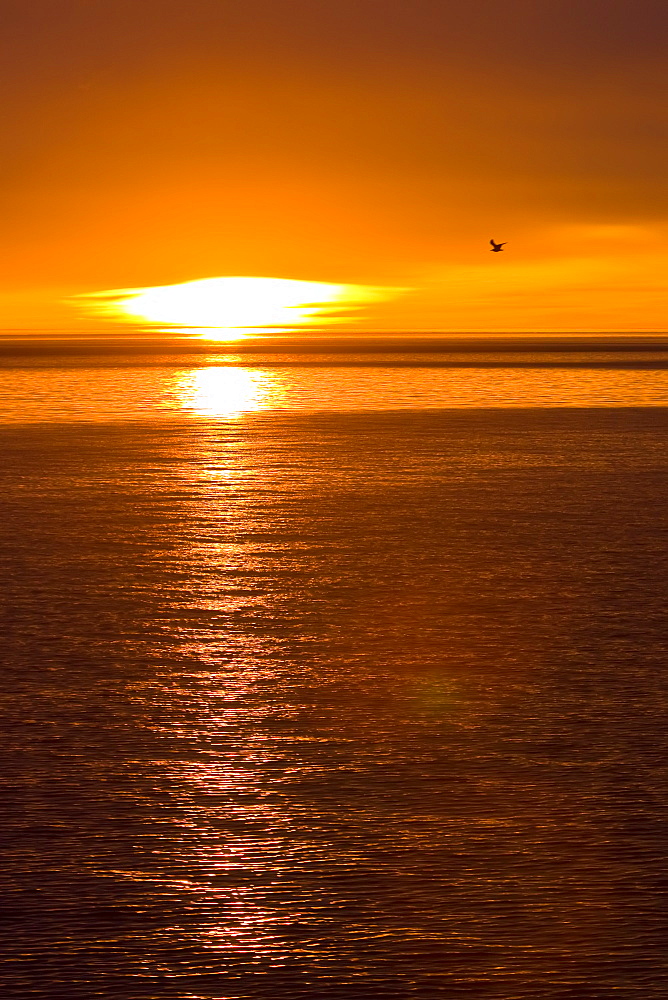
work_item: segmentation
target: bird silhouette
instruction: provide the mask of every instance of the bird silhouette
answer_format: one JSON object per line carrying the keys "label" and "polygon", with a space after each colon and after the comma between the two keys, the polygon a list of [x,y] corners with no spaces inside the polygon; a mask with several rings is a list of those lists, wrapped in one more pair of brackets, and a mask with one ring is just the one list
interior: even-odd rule
{"label": "bird silhouette", "polygon": [[501,251],[505,243],[496,243],[492,238],[490,241],[492,249],[491,252],[497,252]]}

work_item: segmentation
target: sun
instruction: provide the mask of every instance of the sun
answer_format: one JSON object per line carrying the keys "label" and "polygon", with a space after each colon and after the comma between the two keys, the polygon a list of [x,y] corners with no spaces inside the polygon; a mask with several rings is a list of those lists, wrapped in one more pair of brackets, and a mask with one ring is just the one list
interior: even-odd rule
{"label": "sun", "polygon": [[205,336],[215,336],[214,331],[229,333],[236,331],[243,337],[243,331],[266,332],[295,329],[307,325],[324,325],[344,319],[348,310],[357,308],[363,303],[386,298],[389,290],[369,286],[244,276],[210,278],[170,285],[129,289],[119,289],[78,296],[80,303],[94,314],[121,321],[201,331]]}

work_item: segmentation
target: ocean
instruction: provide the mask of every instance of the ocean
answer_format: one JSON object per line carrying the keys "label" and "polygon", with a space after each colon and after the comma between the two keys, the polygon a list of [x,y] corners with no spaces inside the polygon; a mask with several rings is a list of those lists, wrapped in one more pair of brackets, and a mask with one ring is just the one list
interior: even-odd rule
{"label": "ocean", "polygon": [[1,997],[142,1000],[663,1000],[668,992],[668,342],[643,340],[465,342],[432,340],[228,345],[0,342],[0,436],[2,440],[2,729],[0,888],[6,924]]}

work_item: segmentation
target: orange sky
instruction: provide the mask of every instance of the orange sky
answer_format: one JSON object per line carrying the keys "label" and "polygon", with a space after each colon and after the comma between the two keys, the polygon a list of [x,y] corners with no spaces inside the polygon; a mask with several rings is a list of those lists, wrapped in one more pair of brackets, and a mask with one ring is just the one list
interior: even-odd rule
{"label": "orange sky", "polygon": [[[668,7],[660,0],[294,0],[0,0],[3,126],[0,171],[3,191],[0,288],[0,327],[83,330],[92,323],[63,300],[82,293],[240,275],[399,287],[405,291],[359,310],[352,329],[476,331],[549,330],[665,330],[668,263],[665,50]],[[489,253],[489,237],[508,242],[503,254]]]}

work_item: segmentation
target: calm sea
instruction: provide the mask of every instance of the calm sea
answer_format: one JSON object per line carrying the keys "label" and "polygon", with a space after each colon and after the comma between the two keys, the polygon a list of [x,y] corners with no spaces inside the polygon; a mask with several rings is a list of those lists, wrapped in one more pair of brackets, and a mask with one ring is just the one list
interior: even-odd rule
{"label": "calm sea", "polygon": [[6,927],[1,997],[132,1000],[664,1000],[668,993],[668,350],[452,350],[433,346],[420,352],[146,353],[8,349],[1,368],[3,683],[0,876]]}

